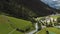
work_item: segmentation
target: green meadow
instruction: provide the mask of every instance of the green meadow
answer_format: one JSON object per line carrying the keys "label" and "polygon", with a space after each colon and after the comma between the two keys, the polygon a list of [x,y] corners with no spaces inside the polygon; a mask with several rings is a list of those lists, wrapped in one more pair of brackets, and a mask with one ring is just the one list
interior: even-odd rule
{"label": "green meadow", "polygon": [[[34,28],[32,26],[32,22],[20,19],[8,16],[2,15],[0,15],[0,34],[24,34],[24,33],[16,30],[16,28],[18,28],[22,30],[26,30],[26,28],[30,28],[29,31],[33,30]],[[11,26],[11,24],[12,24],[12,25]]]}
{"label": "green meadow", "polygon": [[53,33],[51,34],[55,33],[56,34],[60,34],[60,29],[59,29],[52,27],[47,27],[49,28],[45,28],[35,34],[47,34],[46,31],[51,32]]}

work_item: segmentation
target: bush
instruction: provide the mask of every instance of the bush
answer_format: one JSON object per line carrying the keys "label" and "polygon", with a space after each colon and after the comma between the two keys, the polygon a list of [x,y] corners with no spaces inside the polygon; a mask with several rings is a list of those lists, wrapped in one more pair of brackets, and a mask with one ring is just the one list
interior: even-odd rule
{"label": "bush", "polygon": [[60,17],[58,17],[57,20],[58,24],[60,21]]}

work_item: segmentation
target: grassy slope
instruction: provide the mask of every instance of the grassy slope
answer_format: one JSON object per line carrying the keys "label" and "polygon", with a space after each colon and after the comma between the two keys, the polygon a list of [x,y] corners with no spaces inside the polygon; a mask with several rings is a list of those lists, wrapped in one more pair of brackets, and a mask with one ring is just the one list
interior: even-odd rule
{"label": "grassy slope", "polygon": [[[26,27],[30,27],[33,28],[31,27],[32,25],[30,21],[26,21],[24,20],[11,17],[6,16],[9,17],[8,18],[7,20],[5,17],[5,16],[1,15],[0,16],[0,34],[7,34],[13,30],[14,28],[11,28],[14,27],[14,26],[11,27],[10,22],[8,22],[8,20],[9,19],[14,25],[15,24],[16,27],[21,28],[23,30],[25,30]],[[10,34],[23,34],[23,33],[16,31],[14,31]]]}
{"label": "grassy slope", "polygon": [[60,17],[60,16],[56,15],[57,16],[51,16],[52,18],[56,18]]}
{"label": "grassy slope", "polygon": [[9,32],[14,29],[12,28],[11,28],[7,21],[4,17],[0,16],[0,34],[8,34],[8,32]]}
{"label": "grassy slope", "polygon": [[53,32],[57,34],[60,34],[60,29],[55,28],[51,27],[43,29],[36,34],[46,34],[46,30]]}
{"label": "grassy slope", "polygon": [[20,29],[24,30],[28,27],[32,28],[31,27],[33,28],[31,22],[29,21],[24,20],[11,17],[8,17],[8,18],[12,23],[16,25],[16,27],[18,27]]}

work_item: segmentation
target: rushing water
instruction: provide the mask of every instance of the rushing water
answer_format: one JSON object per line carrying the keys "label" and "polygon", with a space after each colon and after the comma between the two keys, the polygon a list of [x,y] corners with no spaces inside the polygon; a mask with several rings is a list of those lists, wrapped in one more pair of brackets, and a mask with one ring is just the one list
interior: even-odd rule
{"label": "rushing water", "polygon": [[25,34],[33,34],[38,31],[38,23],[35,23],[35,30],[34,30],[30,32]]}
{"label": "rushing water", "polygon": [[[39,26],[38,28],[38,23],[39,22],[35,23],[35,30],[32,31],[25,34],[35,34],[33,33],[38,32]],[[41,27],[42,29],[47,27],[42,25]],[[60,28],[60,26],[53,26],[56,28]],[[60,14],[58,14],[59,15],[60,17]],[[53,14],[52,16],[54,16]],[[56,16],[56,15],[55,14],[55,16]],[[50,19],[50,18],[49,17],[49,19]]]}

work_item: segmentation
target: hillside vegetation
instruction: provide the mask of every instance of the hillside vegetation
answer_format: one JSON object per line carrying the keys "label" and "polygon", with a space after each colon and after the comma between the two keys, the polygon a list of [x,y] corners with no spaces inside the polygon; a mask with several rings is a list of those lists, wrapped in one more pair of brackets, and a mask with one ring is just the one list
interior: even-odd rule
{"label": "hillside vegetation", "polygon": [[34,29],[31,22],[29,21],[24,20],[15,18],[13,17],[2,15],[0,15],[0,34],[8,34],[12,31],[14,31],[10,34],[24,34],[24,32],[19,31],[15,30],[15,31],[13,30],[17,28],[23,31],[27,31],[25,30],[29,28],[28,32],[29,31],[30,31]]}
{"label": "hillside vegetation", "polygon": [[[60,29],[54,28],[55,27],[51,27],[43,29],[37,33],[36,34],[47,34],[46,30],[47,31],[52,32],[56,34],[60,34]],[[45,33],[43,33],[43,32],[44,32]]]}

